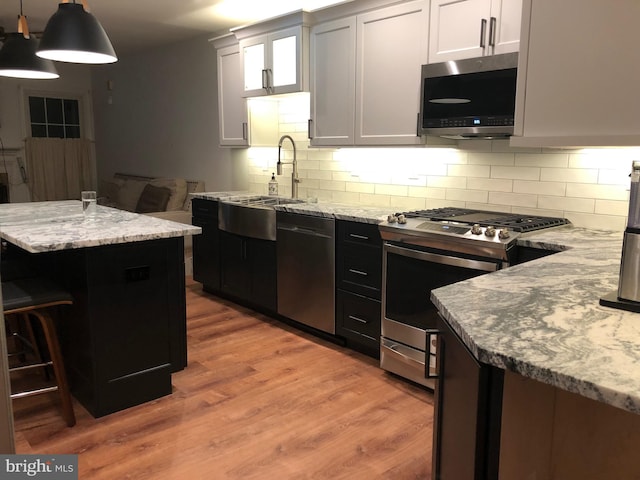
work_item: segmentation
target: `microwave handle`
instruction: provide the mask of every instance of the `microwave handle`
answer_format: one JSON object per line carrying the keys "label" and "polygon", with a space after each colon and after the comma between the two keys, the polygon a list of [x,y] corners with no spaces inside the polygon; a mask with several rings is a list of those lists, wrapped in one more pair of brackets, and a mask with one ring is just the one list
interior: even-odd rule
{"label": "microwave handle", "polygon": [[486,18],[482,18],[481,21],[480,42],[479,46],[484,49],[486,47],[485,38],[487,22]]}

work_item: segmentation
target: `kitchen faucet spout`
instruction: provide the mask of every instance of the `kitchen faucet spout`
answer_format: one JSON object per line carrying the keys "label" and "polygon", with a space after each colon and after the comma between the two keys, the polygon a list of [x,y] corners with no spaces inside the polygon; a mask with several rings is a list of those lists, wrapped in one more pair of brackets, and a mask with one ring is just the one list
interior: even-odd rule
{"label": "kitchen faucet spout", "polygon": [[[292,198],[298,198],[298,183],[300,183],[300,179],[298,178],[296,145],[292,137],[288,135],[284,135],[279,139],[278,146],[277,174],[282,176],[282,164],[292,164],[293,168],[292,176],[291,193]],[[289,162],[281,162],[281,150],[283,142],[287,139],[291,142],[293,149],[293,161]]]}

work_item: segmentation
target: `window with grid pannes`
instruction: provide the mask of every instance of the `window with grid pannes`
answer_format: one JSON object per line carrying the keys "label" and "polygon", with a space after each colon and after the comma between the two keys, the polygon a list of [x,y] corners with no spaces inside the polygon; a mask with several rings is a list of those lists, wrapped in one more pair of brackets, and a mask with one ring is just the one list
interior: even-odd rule
{"label": "window with grid pannes", "polygon": [[81,138],[79,104],[78,100],[74,99],[43,97],[29,96],[29,105],[31,132],[31,137],[70,138]]}

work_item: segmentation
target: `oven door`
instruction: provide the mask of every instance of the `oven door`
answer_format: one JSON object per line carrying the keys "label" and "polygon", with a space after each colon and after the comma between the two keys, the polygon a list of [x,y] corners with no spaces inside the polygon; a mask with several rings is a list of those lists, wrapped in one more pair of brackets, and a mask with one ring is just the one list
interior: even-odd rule
{"label": "oven door", "polygon": [[[424,378],[426,350],[434,354],[434,345],[426,346],[427,331],[436,329],[438,316],[436,306],[430,300],[431,290],[497,270],[501,267],[500,261],[496,260],[468,256],[464,257],[451,255],[443,252],[413,245],[384,242],[383,247],[383,267],[381,367],[415,381],[416,374]],[[411,370],[412,374],[403,373],[397,366],[404,363],[403,370]]]}

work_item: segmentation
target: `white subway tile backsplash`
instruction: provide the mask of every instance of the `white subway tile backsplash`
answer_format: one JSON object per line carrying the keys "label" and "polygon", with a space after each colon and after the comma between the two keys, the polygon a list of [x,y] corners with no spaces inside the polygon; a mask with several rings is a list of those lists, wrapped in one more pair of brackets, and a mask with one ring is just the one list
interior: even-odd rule
{"label": "white subway tile backsplash", "polygon": [[538,199],[537,195],[501,192],[490,192],[488,199],[489,203],[508,206],[508,205],[516,207],[537,207]]}
{"label": "white subway tile backsplash", "polygon": [[491,178],[495,178],[519,180],[540,180],[540,168],[517,166],[492,166],[490,174]]}
{"label": "white subway tile backsplash", "polygon": [[493,165],[514,166],[514,154],[510,153],[482,153],[468,152],[469,165]]}
{"label": "white subway tile backsplash", "polygon": [[629,191],[622,186],[616,185],[586,184],[568,183],[566,186],[566,197],[573,197],[601,199],[615,200],[628,202],[629,195]]}
{"label": "white subway tile backsplash", "polygon": [[607,200],[595,199],[595,214],[611,215],[624,216],[628,216],[628,201],[623,201]]}
{"label": "white subway tile backsplash", "polygon": [[[551,216],[566,216],[577,226],[592,228],[624,230],[628,206],[629,174],[632,160],[640,158],[640,149],[563,149],[511,148],[508,140],[469,140],[447,146],[447,142],[414,148],[312,148],[306,138],[309,100],[307,94],[294,96],[278,101],[279,135],[290,134],[296,142],[299,174],[302,182],[299,186],[299,198],[315,198],[322,201],[378,206],[397,211],[453,206]],[[271,172],[276,171],[277,147],[254,147],[233,152],[234,160],[247,162],[248,190],[266,195]],[[285,165],[283,176],[278,176],[280,195],[290,195],[291,165]],[[290,161],[293,157],[293,149],[286,141],[282,150],[283,159]]]}
{"label": "white subway tile backsplash", "polygon": [[566,197],[555,197],[539,196],[538,203],[538,207],[546,209],[557,209],[565,211],[584,213],[594,213],[595,209],[595,200],[593,199],[570,198]]}
{"label": "white subway tile backsplash", "polygon": [[597,183],[598,179],[598,170],[594,169],[583,169],[561,168],[541,168],[540,180],[545,181],[558,181],[570,183]]}
{"label": "white subway tile backsplash", "polygon": [[479,178],[467,178],[467,189],[478,190],[497,191],[504,192],[513,192],[513,180],[503,179]]}
{"label": "white subway tile backsplash", "polygon": [[488,192],[484,191],[470,190],[446,189],[446,199],[449,200],[469,202],[475,202],[486,203],[488,196]]}
{"label": "white subway tile backsplash", "polygon": [[437,176],[429,176],[427,179],[427,187],[444,188],[454,188],[463,189],[467,187],[467,178],[462,176],[457,177]]}
{"label": "white subway tile backsplash", "polygon": [[534,154],[530,153],[519,153],[515,155],[515,165],[523,167],[541,167],[564,168],[568,168],[569,154],[546,154],[538,153]]}
{"label": "white subway tile backsplash", "polygon": [[448,176],[459,177],[490,177],[491,167],[488,165],[449,165],[448,172]]}
{"label": "white subway tile backsplash", "polygon": [[546,195],[565,196],[567,187],[567,184],[562,182],[543,182],[533,181],[515,180],[513,183],[513,192],[517,193],[534,194]]}

